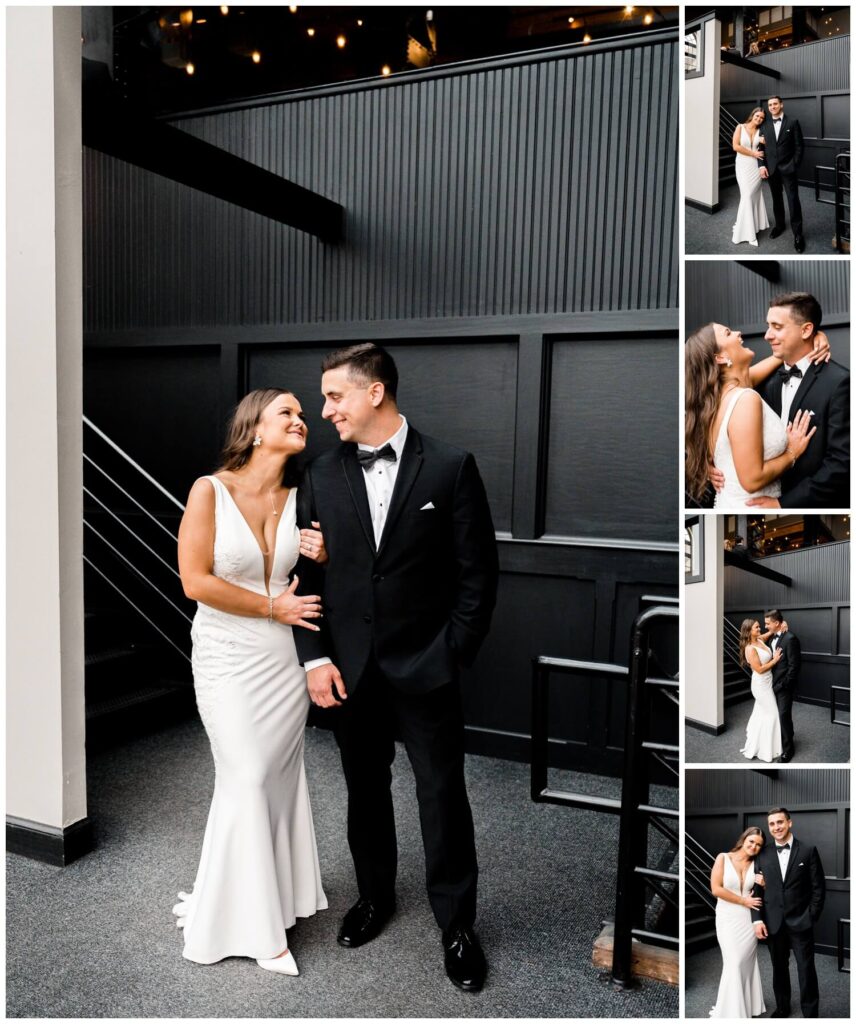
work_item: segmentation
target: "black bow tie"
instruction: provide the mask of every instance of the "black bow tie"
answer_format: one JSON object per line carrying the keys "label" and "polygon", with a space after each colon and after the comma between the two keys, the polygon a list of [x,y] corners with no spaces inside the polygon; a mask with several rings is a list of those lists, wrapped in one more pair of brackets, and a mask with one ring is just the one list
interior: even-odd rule
{"label": "black bow tie", "polygon": [[782,119],[780,118],[776,119],[774,119],[773,122],[774,124],[781,123]]}
{"label": "black bow tie", "polygon": [[381,459],[391,462],[397,462],[397,455],[392,445],[388,443],[381,448],[373,451],[357,450],[357,458],[361,466],[364,470],[368,470],[372,468],[377,461]]}
{"label": "black bow tie", "polygon": [[794,377],[802,379],[803,375],[802,371],[796,366],[792,366],[789,370],[782,368],[777,371],[778,375],[782,380],[785,383]]}
{"label": "black bow tie", "polygon": [[777,845],[776,848],[779,853],[781,853],[786,850],[790,849],[790,843],[782,845]]}

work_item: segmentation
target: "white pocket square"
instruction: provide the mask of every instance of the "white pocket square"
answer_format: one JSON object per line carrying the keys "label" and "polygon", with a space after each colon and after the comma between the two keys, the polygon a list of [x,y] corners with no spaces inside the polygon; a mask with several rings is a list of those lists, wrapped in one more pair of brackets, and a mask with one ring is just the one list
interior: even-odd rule
{"label": "white pocket square", "polygon": [[424,505],[420,509],[420,511],[427,510],[431,510],[436,509],[432,501],[430,501]]}

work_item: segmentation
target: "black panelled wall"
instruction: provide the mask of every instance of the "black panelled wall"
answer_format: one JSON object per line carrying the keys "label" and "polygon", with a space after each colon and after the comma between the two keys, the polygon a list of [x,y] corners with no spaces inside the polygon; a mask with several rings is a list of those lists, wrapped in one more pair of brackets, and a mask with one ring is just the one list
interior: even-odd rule
{"label": "black panelled wall", "polygon": [[802,652],[802,666],[796,700],[829,707],[831,698],[830,685],[848,686],[850,669],[849,631],[850,601],[850,543],[842,541],[769,556],[757,563],[793,579],[790,587],[743,571],[733,565],[725,568],[724,614],[738,628],[745,618],[758,618],[769,608],[779,608],[784,614],[790,628],[799,638]]}
{"label": "black panelled wall", "polygon": [[[832,167],[837,153],[849,151],[850,127],[849,34],[776,51],[751,58],[752,63],[779,71],[782,77],[777,80],[734,65],[723,64],[721,69],[720,102],[738,121],[744,121],[754,106],[762,106],[766,112],[766,98],[775,93],[782,97],[786,114],[799,120],[804,139],[805,153],[799,169],[800,184],[814,186],[815,166]],[[832,174],[821,171],[820,183],[833,183]]]}
{"label": "black panelled wall", "polygon": [[[85,153],[86,413],[182,499],[195,477],[212,469],[228,410],[246,389],[274,384],[295,390],[309,415],[311,455],[336,441],[335,431],[320,419],[320,359],[327,350],[358,340],[377,340],[390,348],[401,369],[400,407],[418,429],[474,451],[485,480],[500,541],[501,586],[492,635],[465,683],[470,749],[514,757],[528,757],[530,661],[538,653],[626,663],[631,624],[644,595],[676,595],[677,266],[676,195],[677,36],[669,30],[635,39],[442,69],[387,81],[312,91],[180,121],[178,126],[342,203],[346,211],[346,241],[337,247],[95,152]],[[552,727],[554,762],[613,773],[619,769],[623,722],[623,684],[557,679]],[[677,648],[662,641],[665,668],[677,671]]]}
{"label": "black panelled wall", "polygon": [[822,953],[835,954],[837,920],[850,917],[850,877],[850,782],[848,769],[802,769],[798,771],[766,770],[688,770],[685,774],[686,828],[688,833],[712,855],[730,848],[743,830],[751,825],[761,827],[770,841],[765,817],[772,807],[785,806],[792,815],[794,835],[817,846],[826,877],[827,894],[823,915],[815,930],[816,950]]}

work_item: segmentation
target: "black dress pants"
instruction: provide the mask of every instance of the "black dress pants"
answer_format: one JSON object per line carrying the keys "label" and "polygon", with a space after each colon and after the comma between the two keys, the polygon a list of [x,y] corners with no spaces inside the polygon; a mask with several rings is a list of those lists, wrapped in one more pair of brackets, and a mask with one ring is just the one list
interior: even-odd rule
{"label": "black dress pants", "polygon": [[793,951],[797,969],[800,993],[801,1010],[804,1018],[818,1018],[819,996],[818,981],[814,961],[814,946],[813,929],[797,932],[789,932],[784,924],[779,931],[768,939],[773,969],[773,987],[777,1008],[785,1012],[790,1012],[791,990],[789,968],[789,953]]}
{"label": "black dress pants", "polygon": [[792,757],[794,753],[794,729],[792,715],[793,694],[787,689],[775,690],[775,695],[781,727],[783,754],[788,757]]}
{"label": "black dress pants", "polygon": [[787,197],[789,216],[791,229],[795,237],[799,236],[803,233],[801,204],[799,198],[797,173],[784,173],[778,168],[768,177],[773,202],[774,226],[784,229],[785,221],[783,191]]}
{"label": "black dress pants", "polygon": [[348,841],[354,863],[360,896],[385,908],[394,902],[397,846],[391,786],[391,766],[394,760],[396,728],[403,742],[414,772],[425,856],[428,897],[438,925],[444,930],[452,924],[473,925],[476,916],[477,864],[472,816],[465,787],[464,768],[464,727],[459,684],[449,683],[427,693],[414,695],[400,692],[388,682],[372,659],[357,686],[341,707],[334,709],[334,729],[340,752],[348,793]]}

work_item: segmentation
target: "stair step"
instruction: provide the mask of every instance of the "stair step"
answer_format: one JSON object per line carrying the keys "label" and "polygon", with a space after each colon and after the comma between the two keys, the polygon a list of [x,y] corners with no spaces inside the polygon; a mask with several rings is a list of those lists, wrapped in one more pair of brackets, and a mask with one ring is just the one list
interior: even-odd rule
{"label": "stair step", "polygon": [[88,668],[102,665],[147,653],[151,649],[142,647],[130,646],[126,647],[118,647],[108,648],[97,651],[86,653],[85,658],[85,667]]}
{"label": "stair step", "polygon": [[188,686],[181,684],[169,684],[160,682],[141,685],[97,700],[87,707],[86,714],[87,720],[96,718],[165,697],[172,697],[179,691],[186,693]]}

